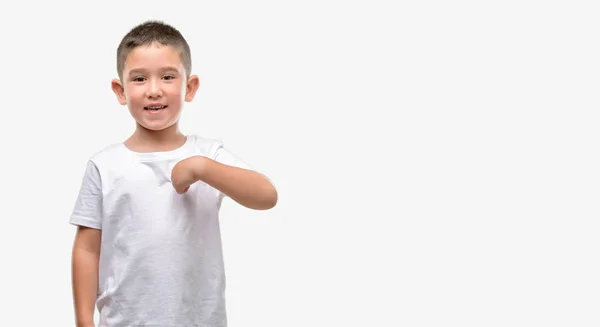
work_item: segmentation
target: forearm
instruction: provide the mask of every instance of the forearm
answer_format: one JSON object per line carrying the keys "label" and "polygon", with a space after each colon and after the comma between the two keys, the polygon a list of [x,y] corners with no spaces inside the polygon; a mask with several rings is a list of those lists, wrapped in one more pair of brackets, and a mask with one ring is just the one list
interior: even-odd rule
{"label": "forearm", "polygon": [[259,210],[264,210],[269,209],[275,206],[277,202],[277,191],[269,180],[263,175],[254,171],[226,165],[207,158],[199,157],[201,161],[197,166],[196,178],[219,190],[240,204],[246,207]]}
{"label": "forearm", "polygon": [[72,263],[73,293],[74,299],[75,315],[77,327],[81,327],[94,326],[94,320],[95,304],[98,286],[98,276],[99,258],[98,254],[82,249],[74,248],[73,252]]}

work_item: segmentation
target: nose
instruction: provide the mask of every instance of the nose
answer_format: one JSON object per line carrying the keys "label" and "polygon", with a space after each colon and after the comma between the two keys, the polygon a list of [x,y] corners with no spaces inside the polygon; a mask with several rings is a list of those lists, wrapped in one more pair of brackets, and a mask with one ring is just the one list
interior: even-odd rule
{"label": "nose", "polygon": [[148,84],[147,82],[146,96],[150,98],[154,98],[162,96],[162,91],[159,82],[154,79],[151,79]]}

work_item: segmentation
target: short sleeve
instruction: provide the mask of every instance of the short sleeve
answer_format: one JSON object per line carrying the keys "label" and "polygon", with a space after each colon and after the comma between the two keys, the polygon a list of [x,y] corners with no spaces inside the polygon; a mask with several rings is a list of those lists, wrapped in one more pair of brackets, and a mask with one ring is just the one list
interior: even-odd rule
{"label": "short sleeve", "polygon": [[69,222],[74,225],[79,226],[83,226],[97,229],[101,229],[102,223],[102,188],[101,177],[98,169],[94,162],[90,160],[87,165],[76,202],[72,213]]}
{"label": "short sleeve", "polygon": [[223,146],[219,146],[214,157],[214,160],[220,163],[250,170],[255,170],[251,166]]}

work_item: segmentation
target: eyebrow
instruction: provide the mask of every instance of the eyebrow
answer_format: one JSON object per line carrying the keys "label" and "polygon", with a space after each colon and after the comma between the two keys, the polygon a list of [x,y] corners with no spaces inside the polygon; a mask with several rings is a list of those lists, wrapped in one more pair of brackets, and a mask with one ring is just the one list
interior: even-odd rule
{"label": "eyebrow", "polygon": [[[145,73],[149,70],[142,68],[138,68],[130,70],[129,75],[139,74],[141,73]],[[172,66],[165,66],[167,67],[163,67],[159,70],[162,72],[169,71],[178,72],[178,69]]]}

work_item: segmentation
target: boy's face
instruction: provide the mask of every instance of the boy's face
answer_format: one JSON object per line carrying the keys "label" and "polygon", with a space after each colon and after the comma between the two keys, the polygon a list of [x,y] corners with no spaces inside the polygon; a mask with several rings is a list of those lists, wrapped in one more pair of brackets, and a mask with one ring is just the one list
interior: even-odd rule
{"label": "boy's face", "polygon": [[133,50],[126,59],[121,80],[115,79],[112,83],[112,87],[121,105],[127,105],[131,114],[138,124],[147,129],[156,131],[163,130],[174,125],[178,122],[184,101],[191,102],[199,86],[199,80],[197,76],[186,77],[186,72],[181,62],[179,52],[171,47],[158,44],[153,44],[149,46],[141,46]]}

